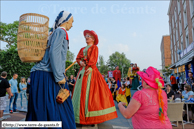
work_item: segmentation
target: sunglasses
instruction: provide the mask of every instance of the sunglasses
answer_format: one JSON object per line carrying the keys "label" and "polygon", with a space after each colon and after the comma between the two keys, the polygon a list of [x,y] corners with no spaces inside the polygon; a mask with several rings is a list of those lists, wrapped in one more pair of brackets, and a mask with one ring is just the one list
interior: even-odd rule
{"label": "sunglasses", "polygon": [[89,38],[94,36],[86,35],[85,38]]}

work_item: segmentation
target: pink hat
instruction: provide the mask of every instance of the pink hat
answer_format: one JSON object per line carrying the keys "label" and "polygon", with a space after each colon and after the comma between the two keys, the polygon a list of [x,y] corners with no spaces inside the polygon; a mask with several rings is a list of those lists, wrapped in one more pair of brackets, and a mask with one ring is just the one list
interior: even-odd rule
{"label": "pink hat", "polygon": [[90,33],[93,37],[94,35],[95,40],[94,45],[97,45],[98,43],[98,36],[93,30],[89,31],[91,30],[84,30],[84,35],[85,37],[87,33]]}
{"label": "pink hat", "polygon": [[138,71],[137,73],[149,86],[153,88],[158,89],[158,86],[162,87],[160,88],[164,87],[164,82],[161,76],[160,77],[160,72],[154,68],[150,66],[150,68],[149,66],[145,72]]}

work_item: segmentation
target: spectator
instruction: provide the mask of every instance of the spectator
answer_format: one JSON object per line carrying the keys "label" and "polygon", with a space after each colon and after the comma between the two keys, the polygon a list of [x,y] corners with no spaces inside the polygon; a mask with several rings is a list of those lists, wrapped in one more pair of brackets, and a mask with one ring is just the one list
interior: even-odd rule
{"label": "spectator", "polygon": [[114,77],[113,77],[111,81],[112,86],[111,89],[113,97],[113,100],[116,100],[116,87],[117,89],[116,85],[116,81]]}
{"label": "spectator", "polygon": [[75,83],[76,81],[76,77],[74,77]]}
{"label": "spectator", "polygon": [[194,91],[194,79],[193,74],[194,73],[190,72],[188,74],[189,77],[186,79],[186,83],[191,86],[191,90]]}
{"label": "spectator", "polygon": [[176,83],[176,80],[175,75],[174,77],[172,73],[170,79],[170,80],[172,87],[173,90],[176,91],[178,90],[178,87]]}
{"label": "spectator", "polygon": [[21,106],[22,111],[23,109],[22,101],[23,99],[23,94],[26,99],[27,102],[27,97],[26,93],[27,87],[26,79],[23,77],[22,76],[20,83],[19,84],[20,92],[21,102],[20,100]]}
{"label": "spectator", "polygon": [[29,99],[29,95],[30,85],[30,77],[28,77],[27,82],[27,89],[26,93],[27,95],[27,99]]}
{"label": "spectator", "polygon": [[109,89],[111,90],[111,94],[112,92],[112,85],[109,77],[107,80]]}
{"label": "spectator", "polygon": [[117,92],[116,102],[117,100],[117,102],[121,102],[125,103],[125,106],[129,105],[128,104],[126,97],[126,93],[125,84],[122,84],[122,85]]}
{"label": "spectator", "polygon": [[176,80],[177,86],[180,82],[180,76],[179,74],[176,78]]}
{"label": "spectator", "polygon": [[[9,79],[9,83],[11,87],[11,91],[13,94],[14,95],[10,98],[9,109],[10,113],[16,112],[17,105],[18,91],[18,86],[17,88],[18,82],[17,81],[18,75],[19,74],[15,73],[14,72],[13,77],[10,81]],[[12,101],[13,103],[13,108],[12,106],[13,110],[11,108]]]}
{"label": "spectator", "polygon": [[[191,89],[190,85],[186,84],[184,87],[184,91],[182,92],[182,96],[184,99],[185,100],[190,100],[191,97],[192,99],[194,94],[193,91]],[[183,120],[187,121],[187,113],[186,111],[184,117],[183,115]],[[192,106],[192,109],[190,104],[188,104],[188,108],[192,110],[192,112],[194,112],[194,108]],[[184,108],[182,109],[186,110],[186,106],[184,103]],[[179,91],[177,92],[181,94],[181,92]]]}
{"label": "spectator", "polygon": [[73,89],[74,87],[75,81],[73,77],[73,75],[71,75],[69,81],[68,80],[69,84],[69,88],[71,92],[71,95],[73,93]]}
{"label": "spectator", "polygon": [[126,89],[126,97],[128,104],[130,101],[131,96],[131,92],[130,89],[131,89],[130,78],[128,76],[127,79],[125,83]]}
{"label": "spectator", "polygon": [[12,98],[10,97],[14,95],[11,93],[11,91],[9,83],[6,78],[7,76],[7,71],[6,73],[5,71],[1,73],[0,82],[0,121],[1,121],[5,119],[3,116],[3,112],[6,108],[7,104],[6,106],[6,90],[9,95],[9,99]]}
{"label": "spectator", "polygon": [[69,88],[69,80],[68,76],[66,76],[66,81]]}
{"label": "spectator", "polygon": [[[194,93],[193,92],[191,89],[190,85],[186,84],[184,87],[184,91],[182,92],[182,96],[183,96],[185,100],[190,100],[188,99],[193,98]],[[179,91],[177,92],[181,94],[181,92]]]}
{"label": "spectator", "polygon": [[170,96],[172,101],[173,99],[174,101],[174,92],[173,92],[170,84],[167,84],[166,86],[166,90],[165,91],[167,95],[167,100],[170,101]]}

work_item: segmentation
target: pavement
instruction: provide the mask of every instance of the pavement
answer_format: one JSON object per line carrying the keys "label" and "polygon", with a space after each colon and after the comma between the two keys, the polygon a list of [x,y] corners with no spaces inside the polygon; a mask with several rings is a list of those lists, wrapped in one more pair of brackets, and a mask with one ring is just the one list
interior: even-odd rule
{"label": "pavement", "polygon": [[[120,112],[118,108],[117,103],[115,102],[115,107],[116,107],[117,113],[118,114],[118,118],[112,120],[110,120],[100,124],[98,124],[93,127],[90,126],[84,126],[80,128],[77,128],[77,129],[133,129],[132,122],[131,119],[125,119]],[[20,106],[20,101],[21,101],[21,99],[19,95],[18,100],[17,100],[17,108],[19,110],[19,112],[15,112],[11,114],[9,113],[9,108],[8,107],[9,106],[9,99],[7,98],[7,105],[8,105],[4,113],[4,117],[6,117],[8,119],[4,120],[4,123],[5,121],[25,121],[25,117],[26,117],[26,111],[27,111],[27,103],[26,100],[23,98],[23,105],[24,105],[24,110],[21,111],[20,108],[22,107]],[[185,129],[194,129],[194,124],[189,123],[189,124],[184,124],[184,127]],[[182,124],[181,123],[178,123],[178,127],[175,126],[173,126],[173,129],[179,129],[182,128]],[[132,95],[136,92],[135,90],[131,90]],[[1,122],[0,122],[0,129],[3,129],[1,125]],[[18,129],[18,128],[14,128],[14,129]],[[9,128],[6,128],[6,129],[9,129]],[[13,128],[10,128],[10,129],[13,129]],[[174,124],[176,124],[176,122]],[[22,129],[21,127],[20,129]]]}

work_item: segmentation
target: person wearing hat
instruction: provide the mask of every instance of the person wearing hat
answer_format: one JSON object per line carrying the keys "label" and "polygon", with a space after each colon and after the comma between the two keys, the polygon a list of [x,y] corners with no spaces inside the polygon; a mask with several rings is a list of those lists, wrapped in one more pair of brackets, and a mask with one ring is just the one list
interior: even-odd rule
{"label": "person wearing hat", "polygon": [[68,34],[67,31],[71,29],[74,20],[72,14],[66,11],[61,11],[58,15],[53,26],[50,31],[50,35],[48,38],[47,48],[44,55],[43,59],[34,66],[31,70],[31,78],[29,96],[28,106],[28,110],[26,118],[26,121],[62,121],[62,129],[75,129],[76,127],[74,115],[72,102],[70,96],[62,103],[58,103],[56,99],[57,96],[61,87],[65,87],[65,89],[69,90],[64,74],[66,65],[66,56],[69,44]]}
{"label": "person wearing hat", "polygon": [[77,126],[88,125],[92,125],[104,122],[112,119],[117,118],[117,114],[115,106],[113,100],[112,95],[106,83],[104,78],[103,78],[96,65],[98,58],[98,46],[97,48],[98,41],[98,37],[96,33],[92,30],[86,30],[83,32],[87,45],[86,47],[81,48],[77,56],[76,60],[80,67],[80,69],[78,73],[77,80],[75,85],[74,90],[72,101],[73,105],[75,118],[75,122],[77,123]]}
{"label": "person wearing hat", "polygon": [[116,90],[118,90],[121,86],[121,73],[119,69],[119,66],[115,66],[115,70],[113,72],[113,76],[115,79],[117,83],[117,87],[118,86]]}
{"label": "person wearing hat", "polygon": [[150,66],[145,72],[137,72],[138,75],[142,78],[143,82],[143,89],[139,91],[135,92],[127,108],[124,107],[125,103],[121,102],[118,105],[120,111],[123,116],[127,119],[131,118],[132,116],[132,120],[133,128],[140,128],[138,129],[149,128],[172,129],[172,126],[167,115],[167,107],[168,109],[167,97],[166,93],[160,88],[164,87],[164,82],[162,78],[160,76],[160,72],[158,71],[154,68]]}

